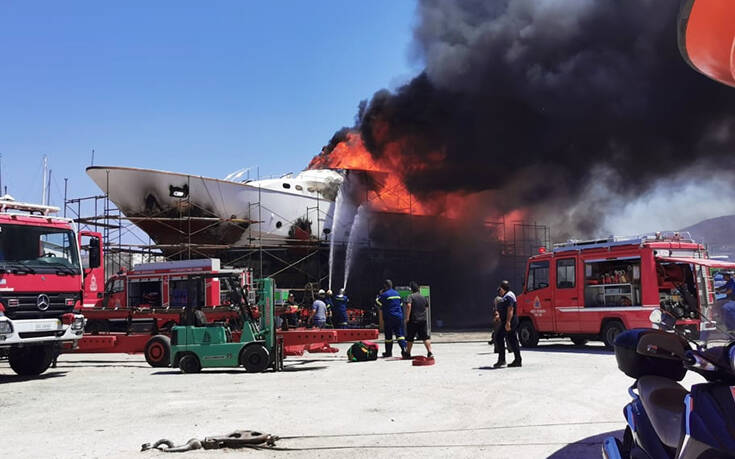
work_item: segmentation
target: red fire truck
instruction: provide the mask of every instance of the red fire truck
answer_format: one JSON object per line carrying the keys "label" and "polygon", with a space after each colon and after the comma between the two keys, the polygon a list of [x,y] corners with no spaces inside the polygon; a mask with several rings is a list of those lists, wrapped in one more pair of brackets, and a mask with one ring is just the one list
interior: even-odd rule
{"label": "red fire truck", "polygon": [[[7,356],[11,368],[19,375],[37,375],[43,373],[50,365],[55,354],[61,346],[71,347],[81,338],[85,319],[78,312],[81,304],[83,278],[100,264],[101,259],[94,254],[80,257],[79,242],[73,230],[70,220],[51,216],[59,208],[17,202],[6,197],[0,200],[0,355]],[[90,239],[91,233],[80,233],[80,239]]]}
{"label": "red fire truck", "polygon": [[[201,306],[209,321],[223,321],[237,318],[237,314],[229,308],[230,298],[237,286],[230,283],[238,282],[239,286],[252,285],[252,270],[221,268],[219,259],[196,259],[135,265],[131,271],[123,270],[109,278],[102,292],[93,291],[90,286],[85,296],[84,313],[87,320],[86,332],[93,334],[101,332],[129,332],[138,323],[154,323],[156,328],[163,331],[180,322],[182,309],[189,304]],[[100,272],[101,278],[104,279],[104,272]]]}
{"label": "red fire truck", "polygon": [[[230,269],[221,267],[219,259],[196,259],[136,265],[132,270],[120,272],[109,279],[102,292],[91,281],[86,291],[84,312],[87,322],[84,335],[75,351],[81,353],[144,353],[147,362],[154,367],[168,366],[171,346],[167,333],[172,326],[184,322],[185,305],[201,306],[208,322],[224,322],[232,332],[233,339],[238,339],[242,327],[240,306],[243,286],[250,304],[257,304],[251,269]],[[328,343],[377,338],[377,329],[325,330],[310,330],[298,329],[277,332],[282,339],[286,355],[300,355],[306,350],[313,352],[334,351]],[[104,279],[104,270],[96,272],[99,279]],[[254,319],[259,315],[255,307]]]}
{"label": "red fire truck", "polygon": [[731,264],[709,259],[704,246],[695,242],[688,233],[657,233],[653,235],[634,237],[612,237],[600,240],[572,241],[555,245],[550,252],[543,252],[528,259],[522,293],[518,296],[519,338],[523,347],[537,346],[539,338],[570,337],[575,344],[582,345],[588,340],[600,340],[610,347],[618,333],[626,329],[640,327],[651,327],[649,316],[651,311],[660,307],[674,312],[679,319],[677,326],[686,328],[695,338],[699,334],[701,313],[708,316],[715,300],[710,267],[735,267]]}

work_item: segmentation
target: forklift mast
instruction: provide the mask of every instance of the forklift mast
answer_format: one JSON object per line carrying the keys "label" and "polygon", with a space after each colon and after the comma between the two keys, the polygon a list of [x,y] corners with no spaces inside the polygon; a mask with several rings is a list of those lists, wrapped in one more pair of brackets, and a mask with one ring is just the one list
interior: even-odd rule
{"label": "forklift mast", "polygon": [[274,303],[275,281],[271,278],[255,279],[256,300],[260,315],[259,326],[262,339],[265,341],[265,344],[268,349],[275,349],[276,341],[275,307]]}

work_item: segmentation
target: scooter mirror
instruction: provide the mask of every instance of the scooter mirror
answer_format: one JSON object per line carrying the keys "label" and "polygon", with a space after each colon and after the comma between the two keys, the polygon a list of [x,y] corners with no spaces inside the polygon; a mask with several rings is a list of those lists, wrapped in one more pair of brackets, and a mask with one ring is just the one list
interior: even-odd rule
{"label": "scooter mirror", "polygon": [[665,359],[676,360],[683,360],[685,357],[685,348],[681,339],[676,334],[661,332],[651,332],[641,336],[636,347],[636,352],[642,355]]}
{"label": "scooter mirror", "polygon": [[656,309],[649,314],[649,319],[652,324],[658,325],[661,329],[668,330],[673,330],[676,323],[676,318],[671,314],[666,311],[660,309]]}
{"label": "scooter mirror", "polygon": [[652,311],[649,317],[650,322],[657,325],[661,323],[662,319],[662,313],[660,309],[657,309]]}

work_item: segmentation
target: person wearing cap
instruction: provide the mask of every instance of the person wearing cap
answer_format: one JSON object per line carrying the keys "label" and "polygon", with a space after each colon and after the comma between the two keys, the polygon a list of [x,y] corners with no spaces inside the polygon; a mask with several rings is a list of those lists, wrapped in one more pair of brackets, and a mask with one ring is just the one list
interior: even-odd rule
{"label": "person wearing cap", "polygon": [[348,323],[347,316],[347,306],[349,299],[345,293],[345,289],[341,288],[338,293],[335,297],[333,301],[334,308],[333,311],[333,323],[335,328],[347,328]]}
{"label": "person wearing cap", "polygon": [[514,361],[507,367],[521,367],[521,359],[520,348],[517,336],[517,329],[519,322],[516,311],[516,299],[515,294],[511,291],[509,281],[505,280],[500,283],[499,291],[502,295],[502,299],[496,306],[496,315],[500,322],[496,336],[496,340],[498,347],[498,361],[494,364],[494,368],[499,368],[506,365],[506,352],[505,352],[506,340],[510,349],[514,354]]}
{"label": "person wearing cap", "polygon": [[401,297],[397,291],[393,289],[393,285],[391,280],[387,279],[384,282],[383,289],[376,301],[382,312],[383,318],[385,342],[385,350],[383,357],[392,357],[393,337],[395,335],[401,350],[402,358],[408,358],[403,319],[403,313]]}
{"label": "person wearing cap", "polygon": [[315,327],[320,328],[325,328],[326,324],[327,316],[327,306],[325,302],[325,292],[322,288],[318,292],[317,297],[313,303],[311,312],[309,320]]}

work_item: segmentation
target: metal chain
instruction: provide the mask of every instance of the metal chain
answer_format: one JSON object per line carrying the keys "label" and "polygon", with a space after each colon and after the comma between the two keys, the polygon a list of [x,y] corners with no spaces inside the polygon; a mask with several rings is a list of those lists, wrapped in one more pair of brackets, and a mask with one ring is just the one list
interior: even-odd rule
{"label": "metal chain", "polygon": [[162,439],[152,444],[146,443],[141,446],[141,451],[146,451],[152,449],[157,449],[164,452],[183,452],[200,449],[213,449],[230,448],[234,449],[248,447],[252,448],[269,447],[273,447],[279,437],[255,431],[243,430],[238,430],[225,435],[206,437],[202,440],[192,438],[182,445],[174,446],[173,442],[167,439]]}

